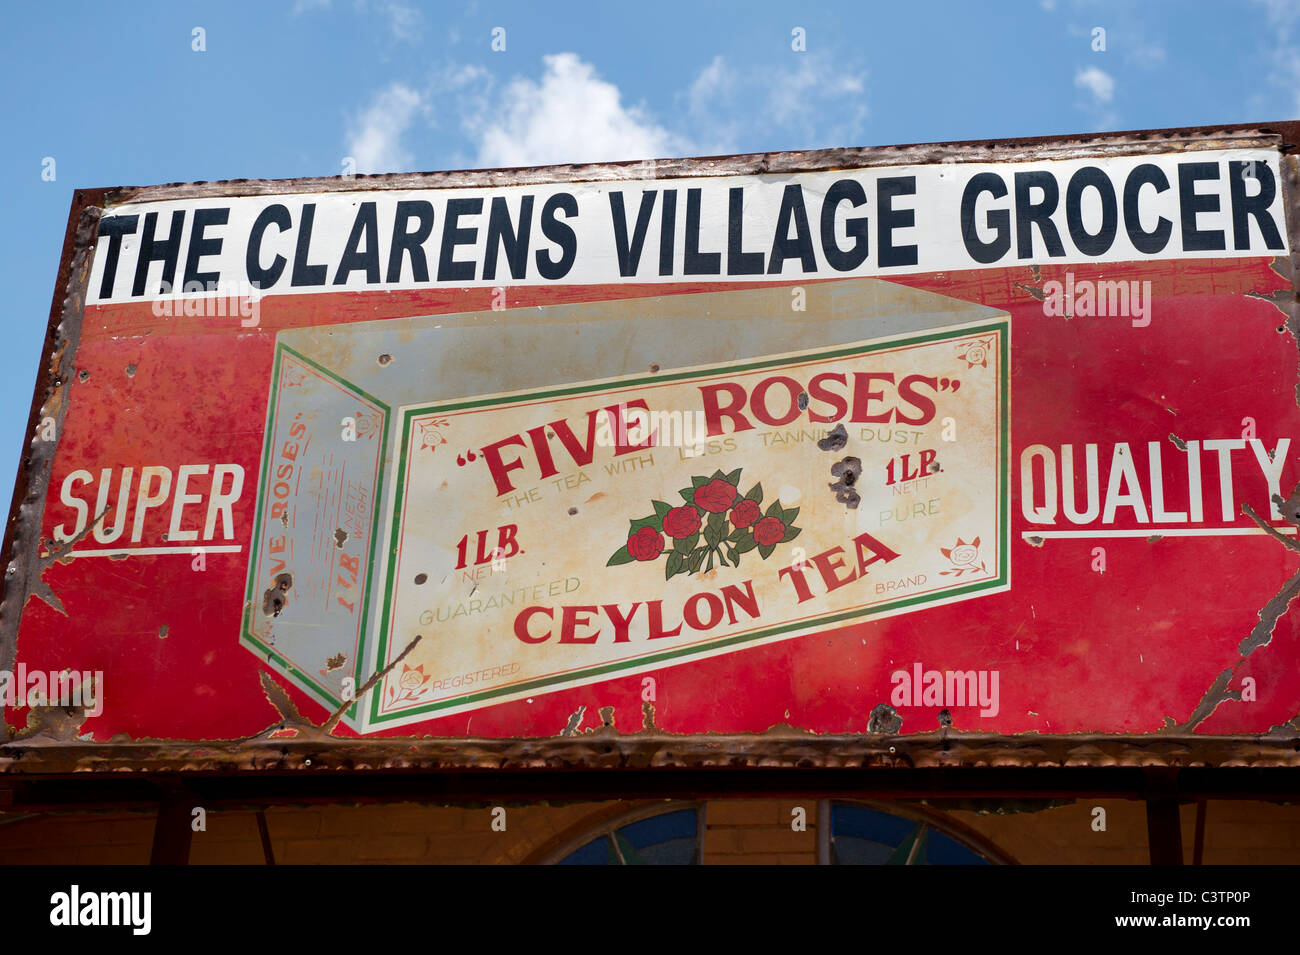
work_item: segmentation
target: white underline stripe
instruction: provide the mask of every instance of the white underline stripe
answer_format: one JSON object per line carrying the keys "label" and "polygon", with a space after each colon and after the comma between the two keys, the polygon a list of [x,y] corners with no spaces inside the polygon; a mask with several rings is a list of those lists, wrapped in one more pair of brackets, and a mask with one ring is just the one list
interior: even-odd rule
{"label": "white underline stripe", "polygon": [[[177,554],[193,556],[196,549],[204,554],[225,553],[240,553],[243,545],[235,545],[202,545],[157,547],[75,550],[64,556],[79,557],[87,557]],[[41,556],[49,556],[48,552]]]}
{"label": "white underline stripe", "polygon": [[[1228,536],[1261,535],[1267,533],[1258,527],[1194,528],[1172,528],[1154,527],[1147,530],[1071,530],[1057,531],[1047,530],[1022,532],[1022,539],[1039,538],[1043,539],[1056,538],[1146,538],[1154,536],[1164,537]],[[1284,535],[1297,535],[1297,528],[1293,526],[1272,527],[1272,529]]]}

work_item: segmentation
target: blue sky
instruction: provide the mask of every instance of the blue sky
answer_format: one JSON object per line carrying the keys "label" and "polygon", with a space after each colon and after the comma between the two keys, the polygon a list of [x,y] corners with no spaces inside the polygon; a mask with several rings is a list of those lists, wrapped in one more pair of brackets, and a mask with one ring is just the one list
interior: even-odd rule
{"label": "blue sky", "polygon": [[[7,500],[25,443],[24,434],[71,196],[74,188],[181,181],[338,175],[352,162],[357,172],[425,170],[1077,133],[1105,130],[1271,121],[1300,117],[1300,0],[1113,2],[1106,0],[893,3],[689,2],[573,4],[351,0],[263,0],[259,2],[6,4],[0,14],[0,68],[6,148],[0,151],[6,226],[0,237],[10,336],[0,362],[0,494]],[[802,29],[804,50],[795,50],[795,28]]]}

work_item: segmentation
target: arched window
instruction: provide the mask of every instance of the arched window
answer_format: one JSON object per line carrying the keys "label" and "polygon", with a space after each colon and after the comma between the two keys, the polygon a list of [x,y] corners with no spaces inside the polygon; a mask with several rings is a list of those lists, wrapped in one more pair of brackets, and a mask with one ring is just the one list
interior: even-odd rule
{"label": "arched window", "polygon": [[[972,865],[1009,864],[1015,861],[982,836],[941,814],[913,805],[860,800],[821,800],[817,802],[817,863],[837,865]],[[580,865],[668,865],[699,864],[706,860],[705,803],[668,801],[623,812],[580,831],[535,860],[543,864]]]}
{"label": "arched window", "polygon": [[819,863],[836,865],[974,865],[1007,864],[1013,861],[990,842],[948,819],[920,808],[889,803],[835,800],[822,802],[819,831],[822,839]]}
{"label": "arched window", "polygon": [[704,817],[703,805],[696,803],[671,803],[641,808],[618,816],[549,852],[542,864],[581,865],[687,865],[700,863]]}

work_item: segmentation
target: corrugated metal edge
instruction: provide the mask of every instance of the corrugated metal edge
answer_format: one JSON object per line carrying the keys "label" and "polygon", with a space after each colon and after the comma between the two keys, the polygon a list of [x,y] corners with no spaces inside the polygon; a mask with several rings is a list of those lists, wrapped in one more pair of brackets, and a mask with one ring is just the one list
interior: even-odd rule
{"label": "corrugated metal edge", "polygon": [[1294,738],[1259,736],[1182,736],[1019,735],[937,732],[904,736],[819,735],[783,727],[761,734],[673,736],[653,731],[626,734],[600,729],[578,737],[504,740],[490,739],[332,738],[313,734],[293,739],[270,738],[269,733],[250,740],[187,742],[140,740],[64,741],[35,737],[0,745],[0,770],[16,776],[36,774],[220,772],[234,770],[269,772],[401,770],[625,770],[640,769],[707,770],[766,769],[897,769],[1048,767],[1128,768],[1141,767],[1300,767],[1300,743]]}
{"label": "corrugated metal edge", "polygon": [[34,395],[28,418],[26,441],[16,479],[0,560],[5,568],[0,610],[0,669],[13,671],[16,654],[16,639],[20,618],[28,600],[42,583],[40,576],[38,546],[52,463],[60,442],[40,440],[41,422],[47,417],[53,418],[58,438],[66,410],[67,386],[74,370],[86,295],[103,195],[95,190],[79,190],[74,193]]}
{"label": "corrugated metal edge", "polygon": [[1103,153],[1116,156],[1148,153],[1157,145],[1171,152],[1207,149],[1282,147],[1285,152],[1300,139],[1300,121],[1231,126],[1114,132],[1089,136],[1069,135],[1031,138],[824,149],[702,157],[493,169],[266,180],[256,179],[114,187],[101,190],[108,205],[184,198],[325,192],[476,187],[550,183],[614,181],[640,178],[655,179],[794,172],[935,163],[949,157],[971,162],[1022,162],[1073,158]]}

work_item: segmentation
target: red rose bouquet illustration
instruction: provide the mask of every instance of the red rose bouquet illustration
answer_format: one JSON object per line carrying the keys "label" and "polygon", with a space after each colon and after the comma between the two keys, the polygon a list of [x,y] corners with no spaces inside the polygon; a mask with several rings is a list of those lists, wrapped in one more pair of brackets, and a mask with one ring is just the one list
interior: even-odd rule
{"label": "red rose bouquet illustration", "polygon": [[679,492],[685,503],[676,507],[664,501],[652,501],[653,515],[631,521],[627,541],[609,558],[608,567],[637,561],[655,561],[666,554],[665,580],[683,573],[705,572],[729,562],[737,568],[742,554],[756,549],[765,561],[779,544],[793,540],[802,530],[793,524],[800,508],[783,509],[778,501],[771,503],[765,511],[761,508],[763,497],[762,484],[756,484],[743,496],[738,492],[742,468],[727,474],[717,470],[710,477],[692,476],[691,486]]}

